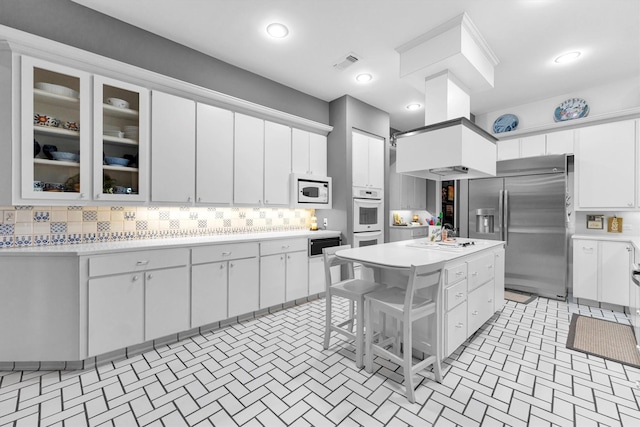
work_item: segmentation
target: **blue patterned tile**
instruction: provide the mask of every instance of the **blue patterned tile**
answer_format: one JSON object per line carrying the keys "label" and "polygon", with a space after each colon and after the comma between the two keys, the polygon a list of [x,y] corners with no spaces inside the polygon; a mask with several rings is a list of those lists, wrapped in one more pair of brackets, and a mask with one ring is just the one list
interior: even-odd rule
{"label": "blue patterned tile", "polygon": [[67,223],[65,222],[51,222],[50,224],[50,228],[51,234],[67,233]]}
{"label": "blue patterned tile", "polygon": [[169,224],[170,229],[178,229],[180,226],[180,221],[178,220],[171,220],[170,219]]}
{"label": "blue patterned tile", "polygon": [[28,235],[29,236],[16,236],[15,238],[15,242],[14,246],[17,247],[27,247],[32,246],[32,236]]}
{"label": "blue patterned tile", "polygon": [[0,248],[8,248],[13,247],[13,245],[14,237],[12,236],[10,237],[1,237],[0,240]]}
{"label": "blue patterned tile", "polygon": [[107,232],[101,232],[97,233],[97,238],[98,242],[107,242],[111,241],[111,233]]}
{"label": "blue patterned tile", "polygon": [[46,222],[50,220],[50,212],[48,211],[34,211],[33,214],[33,220],[36,222]]}
{"label": "blue patterned tile", "polygon": [[34,245],[39,246],[46,246],[50,244],[50,235],[46,234],[48,235],[34,235]]}
{"label": "blue patterned tile", "polygon": [[78,244],[82,243],[83,239],[82,235],[80,234],[73,233],[67,235],[67,243],[70,244]]}
{"label": "blue patterned tile", "polygon": [[253,219],[249,218],[250,219],[246,219],[246,226],[248,227],[252,227],[253,225]]}
{"label": "blue patterned tile", "polygon": [[178,208],[180,209],[178,210],[183,211],[190,211],[190,207],[186,206],[182,206]]}
{"label": "blue patterned tile", "polygon": [[110,222],[106,221],[98,221],[97,224],[97,231],[100,232],[106,232],[110,231]]}
{"label": "blue patterned tile", "polygon": [[231,227],[231,220],[229,219],[224,219],[223,222],[223,227]]}
{"label": "blue patterned tile", "polygon": [[148,228],[148,221],[136,221],[136,229],[137,231],[142,230],[147,230]]}
{"label": "blue patterned tile", "polygon": [[198,220],[198,228],[202,229],[207,227],[207,220]]}
{"label": "blue patterned tile", "polygon": [[124,220],[127,221],[134,221],[136,217],[136,212],[134,211],[125,211],[124,214]]}
{"label": "blue patterned tile", "polygon": [[97,211],[89,210],[85,211],[83,211],[83,221],[89,222],[90,221],[97,221]]}
{"label": "blue patterned tile", "polygon": [[123,238],[125,239],[123,240],[135,240],[136,236],[135,232],[131,231],[126,231],[128,232],[124,232]]}
{"label": "blue patterned tile", "polygon": [[66,234],[53,234],[52,232],[51,239],[51,244],[55,245],[59,245],[66,244],[67,242],[67,238]]}
{"label": "blue patterned tile", "polygon": [[170,218],[170,212],[168,211],[160,211],[159,214],[159,220],[169,220]]}
{"label": "blue patterned tile", "polygon": [[97,240],[97,234],[95,233],[84,233],[82,237],[82,242],[85,243],[95,243]]}
{"label": "blue patterned tile", "polygon": [[15,225],[16,224],[0,224],[0,235],[5,236],[10,236],[14,235]]}
{"label": "blue patterned tile", "polygon": [[190,212],[189,217],[192,220],[197,220],[198,218],[198,213],[196,212]]}
{"label": "blue patterned tile", "polygon": [[82,206],[68,206],[67,209],[71,211],[81,211],[83,209]]}
{"label": "blue patterned tile", "polygon": [[215,214],[215,218],[218,219],[223,219],[224,217],[224,212],[220,211],[216,211]]}
{"label": "blue patterned tile", "polygon": [[122,241],[124,238],[124,233],[122,232],[112,232],[111,235],[111,240],[114,241]]}
{"label": "blue patterned tile", "polygon": [[124,209],[124,207],[111,207],[111,211],[123,211]]}

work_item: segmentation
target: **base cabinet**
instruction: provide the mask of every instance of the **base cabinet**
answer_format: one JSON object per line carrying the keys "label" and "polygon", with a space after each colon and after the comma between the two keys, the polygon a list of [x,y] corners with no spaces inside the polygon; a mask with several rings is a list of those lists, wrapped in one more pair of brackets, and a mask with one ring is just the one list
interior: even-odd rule
{"label": "base cabinet", "polygon": [[191,317],[191,327],[198,327],[226,319],[228,315],[227,301],[228,297],[228,262],[223,261],[205,264],[192,266],[191,277],[192,282],[191,297],[192,304]]}
{"label": "base cabinet", "polygon": [[145,278],[145,340],[148,341],[189,329],[190,321],[189,277],[187,267],[177,268],[147,272]]}
{"label": "base cabinet", "polygon": [[307,239],[291,239],[261,243],[260,272],[260,308],[266,308],[305,297],[309,295],[308,272]]}
{"label": "base cabinet", "polygon": [[255,258],[241,259],[229,262],[228,283],[228,316],[233,317],[259,310],[259,290],[260,286],[259,277],[259,260]]}

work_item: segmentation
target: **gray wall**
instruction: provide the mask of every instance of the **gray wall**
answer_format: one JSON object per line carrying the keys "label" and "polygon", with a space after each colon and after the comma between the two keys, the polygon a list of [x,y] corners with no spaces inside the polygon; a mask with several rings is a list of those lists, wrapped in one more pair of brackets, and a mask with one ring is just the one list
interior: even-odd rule
{"label": "gray wall", "polygon": [[[40,36],[197,85],[324,124],[329,124],[329,103],[226,63],[181,45],[67,0],[0,0],[0,24]],[[181,7],[180,2],[176,1],[176,7]]]}
{"label": "gray wall", "polygon": [[[330,124],[334,129],[328,136],[328,174],[333,180],[333,210],[318,210],[316,214],[320,225],[323,217],[329,219],[329,229],[342,231],[343,243],[352,244],[351,235],[353,231],[352,219],[353,215],[352,194],[352,172],[351,133],[354,128],[385,139],[385,192],[388,186],[389,144],[389,114],[348,95],[347,95],[330,102]],[[388,206],[385,206],[385,218],[388,218]]]}

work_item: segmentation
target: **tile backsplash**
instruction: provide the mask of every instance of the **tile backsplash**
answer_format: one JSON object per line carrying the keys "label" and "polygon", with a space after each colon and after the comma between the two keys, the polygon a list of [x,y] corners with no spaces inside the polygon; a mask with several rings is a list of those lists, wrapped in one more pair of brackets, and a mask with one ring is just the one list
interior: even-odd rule
{"label": "tile backsplash", "polygon": [[105,242],[114,241],[183,237],[271,231],[302,230],[309,230],[314,211],[306,209],[271,208],[185,207],[125,207],[103,206],[93,207],[81,206],[19,206],[17,207],[0,207],[0,248]]}

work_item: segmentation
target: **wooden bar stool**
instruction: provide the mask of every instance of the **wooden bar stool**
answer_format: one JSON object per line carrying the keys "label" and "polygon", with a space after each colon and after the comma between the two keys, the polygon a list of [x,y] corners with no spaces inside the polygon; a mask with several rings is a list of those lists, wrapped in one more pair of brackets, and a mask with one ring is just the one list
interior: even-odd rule
{"label": "wooden bar stool", "polygon": [[[432,364],[436,382],[442,382],[441,350],[438,346],[442,343],[441,330],[442,303],[441,290],[443,276],[442,271],[444,261],[430,265],[420,266],[412,265],[406,290],[398,287],[390,288],[365,295],[366,313],[366,349],[365,368],[370,374],[373,370],[373,359],[376,354],[403,366],[407,398],[410,402],[415,403],[413,375]],[[412,358],[413,342],[412,331],[414,321],[425,319],[430,316],[435,325],[435,330],[431,343],[423,343],[430,349],[429,356],[414,365]],[[393,325],[400,324],[402,329],[400,334],[399,327],[395,329],[393,336],[386,336],[386,316],[390,316],[394,320]],[[381,331],[374,331],[372,319],[376,312],[379,312]],[[431,288],[431,298],[415,294],[418,290]],[[402,342],[402,353],[400,353],[399,342]],[[426,350],[421,346],[420,350]]]}
{"label": "wooden bar stool", "polygon": [[[384,285],[367,280],[355,279],[353,262],[340,259],[334,253],[340,250],[351,249],[350,244],[337,247],[323,248],[325,275],[326,305],[326,324],[324,336],[324,348],[328,350],[331,332],[337,332],[355,341],[356,350],[355,361],[357,367],[361,368],[363,364],[364,338],[364,296],[368,293],[384,289]],[[338,324],[332,323],[332,296],[342,297],[349,300],[349,318]],[[332,284],[331,267],[346,265],[348,278]],[[353,332],[354,320],[356,328],[355,335]]]}

